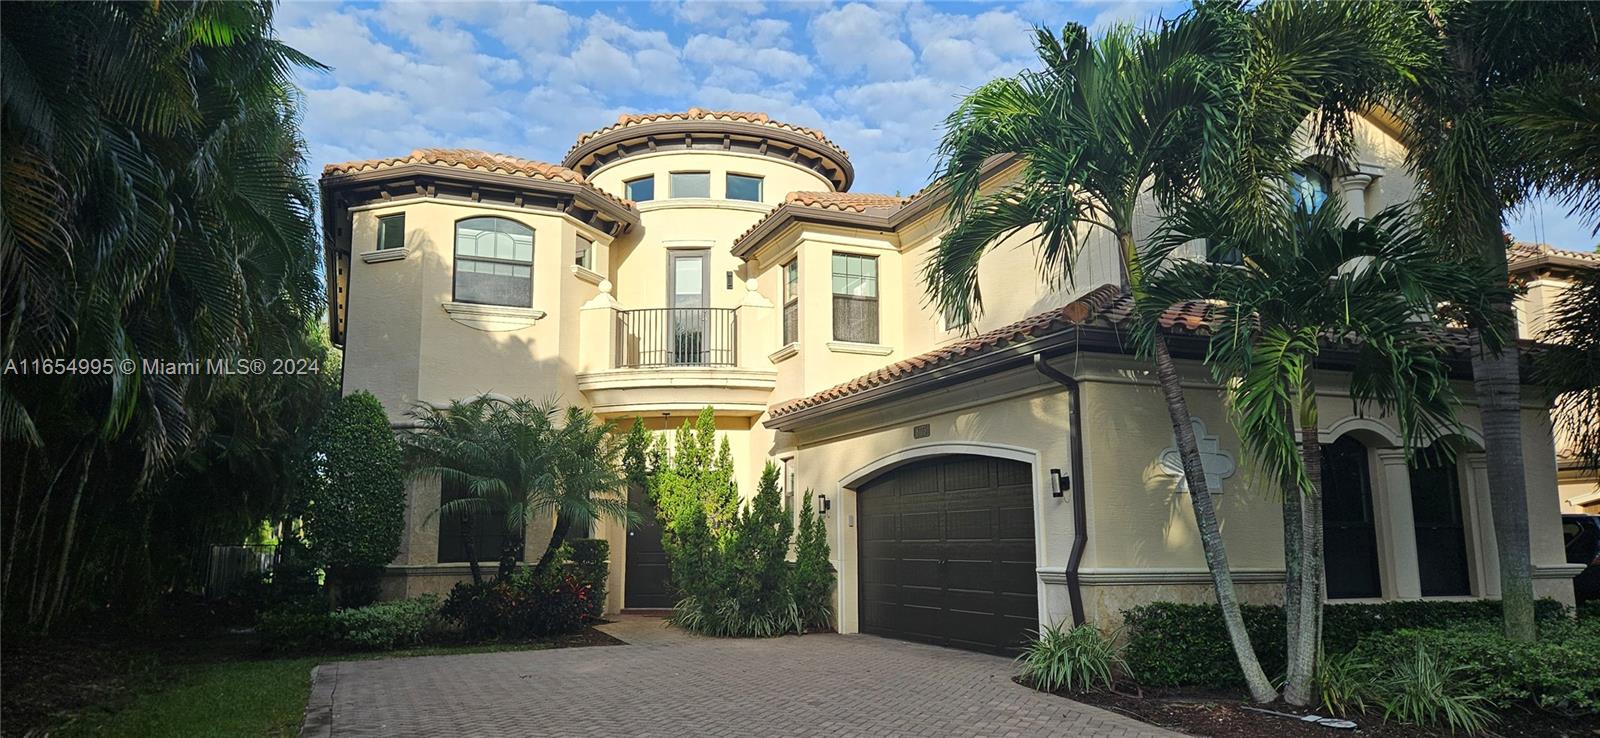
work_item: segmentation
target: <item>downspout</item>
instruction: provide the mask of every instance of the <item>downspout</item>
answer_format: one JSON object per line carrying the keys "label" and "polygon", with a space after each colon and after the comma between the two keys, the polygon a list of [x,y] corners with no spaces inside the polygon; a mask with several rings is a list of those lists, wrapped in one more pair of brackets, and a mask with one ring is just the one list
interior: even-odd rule
{"label": "downspout", "polygon": [[1033,366],[1041,374],[1062,386],[1069,397],[1070,482],[1077,487],[1070,492],[1073,509],[1073,525],[1074,537],[1064,574],[1067,584],[1074,626],[1084,625],[1086,621],[1080,588],[1079,571],[1087,540],[1086,501],[1087,491],[1083,464],[1082,423],[1079,385],[1076,380],[1048,364],[1043,354],[1034,354]]}

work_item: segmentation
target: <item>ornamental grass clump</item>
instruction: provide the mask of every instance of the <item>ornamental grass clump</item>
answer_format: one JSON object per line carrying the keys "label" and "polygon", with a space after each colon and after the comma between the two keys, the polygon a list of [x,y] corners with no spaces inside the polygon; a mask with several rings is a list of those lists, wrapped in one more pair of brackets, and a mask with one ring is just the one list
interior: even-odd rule
{"label": "ornamental grass clump", "polygon": [[1016,660],[1021,666],[1021,677],[1027,684],[1040,691],[1053,692],[1063,689],[1074,692],[1094,691],[1111,688],[1116,674],[1128,672],[1128,667],[1119,655],[1113,639],[1088,624],[1070,628],[1047,626],[1031,639]]}
{"label": "ornamental grass clump", "polygon": [[1468,667],[1437,658],[1419,641],[1410,656],[1395,662],[1380,681],[1378,702],[1382,707],[1385,722],[1392,720],[1403,724],[1448,727],[1452,733],[1463,731],[1470,734],[1481,732],[1496,720],[1489,698],[1482,693],[1476,675]]}

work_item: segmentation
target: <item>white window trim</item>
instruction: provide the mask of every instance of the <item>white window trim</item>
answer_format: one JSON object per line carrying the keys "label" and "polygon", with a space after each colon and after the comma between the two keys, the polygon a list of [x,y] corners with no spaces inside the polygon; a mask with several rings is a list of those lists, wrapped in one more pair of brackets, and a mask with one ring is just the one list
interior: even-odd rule
{"label": "white window trim", "polygon": [[405,260],[411,252],[411,247],[409,245],[398,248],[373,250],[360,253],[361,260],[365,263],[372,264]]}
{"label": "white window trim", "polygon": [[838,353],[861,354],[865,355],[884,356],[891,354],[894,350],[892,346],[881,344],[874,344],[854,342],[830,341],[825,344],[829,350]]}
{"label": "white window trim", "polygon": [[537,321],[547,316],[545,311],[532,308],[466,303],[449,301],[440,304],[443,309],[452,320],[468,327],[487,332],[501,332],[518,330],[533,326]]}
{"label": "white window trim", "polygon": [[800,346],[799,342],[791,342],[781,347],[768,355],[769,361],[774,364],[784,361],[798,354]]}

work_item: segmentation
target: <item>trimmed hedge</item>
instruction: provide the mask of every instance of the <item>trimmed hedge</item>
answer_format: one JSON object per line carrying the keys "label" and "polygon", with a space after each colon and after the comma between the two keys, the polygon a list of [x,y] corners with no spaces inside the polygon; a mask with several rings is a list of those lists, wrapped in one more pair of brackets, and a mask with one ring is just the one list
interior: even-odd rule
{"label": "trimmed hedge", "polygon": [[[1133,676],[1146,686],[1190,686],[1223,688],[1243,686],[1243,679],[1222,621],[1220,610],[1215,604],[1183,604],[1159,602],[1124,611],[1124,622],[1128,640],[1124,654]],[[1456,601],[1411,600],[1369,604],[1334,604],[1324,607],[1323,647],[1328,654],[1353,650],[1365,637],[1407,629],[1440,629],[1469,624],[1494,622],[1500,618],[1500,602],[1492,600]],[[1282,607],[1244,605],[1241,610],[1255,650],[1268,675],[1283,673],[1286,639]],[[1542,623],[1556,622],[1564,617],[1564,606],[1551,599],[1536,602],[1536,618]]]}
{"label": "trimmed hedge", "polygon": [[1358,657],[1379,665],[1392,664],[1414,652],[1418,644],[1442,662],[1459,665],[1474,676],[1474,691],[1500,708],[1529,703],[1545,710],[1567,713],[1600,713],[1600,623],[1589,620],[1567,623],[1549,623],[1542,630],[1539,642],[1531,644],[1510,641],[1499,632],[1497,623],[1487,622],[1447,629],[1405,630],[1374,635],[1364,640],[1355,652]]}
{"label": "trimmed hedge", "polygon": [[389,602],[358,608],[337,611],[330,616],[342,646],[360,650],[386,650],[422,644],[426,636],[438,628],[440,620],[440,604],[437,595],[427,594],[416,598]]}

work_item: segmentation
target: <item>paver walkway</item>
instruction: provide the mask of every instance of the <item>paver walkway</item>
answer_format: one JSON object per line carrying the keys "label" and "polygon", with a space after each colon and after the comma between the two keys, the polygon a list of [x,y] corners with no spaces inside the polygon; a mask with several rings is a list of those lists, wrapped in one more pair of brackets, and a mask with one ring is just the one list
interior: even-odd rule
{"label": "paver walkway", "polygon": [[602,629],[630,645],[331,663],[317,669],[302,736],[725,736],[743,738],[766,736],[1069,736],[1085,738],[1171,738],[1178,735],[1113,713],[1021,687],[1009,681],[1014,668],[1008,659],[868,636],[824,634],[757,640],[703,638],[665,627],[660,619],[626,616]]}

